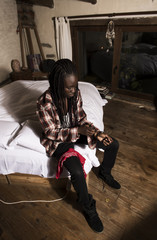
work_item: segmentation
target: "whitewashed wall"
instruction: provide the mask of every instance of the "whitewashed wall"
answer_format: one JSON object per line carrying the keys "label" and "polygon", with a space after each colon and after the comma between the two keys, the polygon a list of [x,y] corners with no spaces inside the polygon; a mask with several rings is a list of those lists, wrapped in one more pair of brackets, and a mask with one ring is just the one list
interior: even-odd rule
{"label": "whitewashed wall", "polygon": [[0,82],[1,82],[8,78],[11,71],[11,66],[10,64],[12,59],[19,59],[20,62],[21,60],[20,47],[19,39],[19,35],[17,35],[16,30],[18,24],[17,15],[17,9],[15,0],[0,0]]}
{"label": "whitewashed wall", "polygon": [[55,8],[51,12],[56,16],[66,16],[94,14],[101,14],[119,12],[127,12],[146,11],[153,11],[157,10],[157,0],[97,0],[97,4],[93,4],[89,3],[79,0],[54,0],[54,4]]}

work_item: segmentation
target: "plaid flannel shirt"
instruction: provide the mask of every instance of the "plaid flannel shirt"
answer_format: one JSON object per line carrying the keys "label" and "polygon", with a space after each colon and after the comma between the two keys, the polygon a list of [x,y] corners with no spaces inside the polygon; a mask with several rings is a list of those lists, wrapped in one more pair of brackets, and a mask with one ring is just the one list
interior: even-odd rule
{"label": "plaid flannel shirt", "polygon": [[[43,133],[41,137],[41,143],[45,148],[48,155],[48,156],[52,156],[55,150],[60,143],[67,142],[76,142],[79,137],[78,131],[78,127],[86,123],[90,123],[87,119],[86,114],[83,109],[82,106],[82,100],[80,92],[80,90],[78,90],[77,101],[77,112],[76,114],[78,122],[78,126],[73,127],[65,128],[62,127],[56,107],[51,96],[50,89],[46,91],[41,95],[37,101],[37,110],[36,112],[40,121],[41,125],[42,125]],[[96,146],[96,142],[94,138],[92,137],[87,137],[88,144],[91,149],[94,149]]]}

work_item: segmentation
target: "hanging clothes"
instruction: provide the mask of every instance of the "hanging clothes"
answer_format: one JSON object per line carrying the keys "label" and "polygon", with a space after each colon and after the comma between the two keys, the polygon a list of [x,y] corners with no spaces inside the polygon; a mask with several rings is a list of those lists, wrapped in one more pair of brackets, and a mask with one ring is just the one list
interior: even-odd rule
{"label": "hanging clothes", "polygon": [[67,58],[71,60],[72,60],[72,44],[70,28],[69,19],[66,17],[56,17],[55,20],[55,29],[56,41],[56,45],[57,55],[58,59]]}

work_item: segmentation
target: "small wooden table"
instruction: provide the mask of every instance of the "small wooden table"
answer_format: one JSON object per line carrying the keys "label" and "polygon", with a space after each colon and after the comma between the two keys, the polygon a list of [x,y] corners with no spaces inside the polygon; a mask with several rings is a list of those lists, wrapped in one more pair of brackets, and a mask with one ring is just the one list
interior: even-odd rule
{"label": "small wooden table", "polygon": [[12,81],[21,80],[44,80],[48,79],[48,77],[49,73],[39,72],[25,71],[22,71],[18,72],[11,72],[10,74],[10,78]]}

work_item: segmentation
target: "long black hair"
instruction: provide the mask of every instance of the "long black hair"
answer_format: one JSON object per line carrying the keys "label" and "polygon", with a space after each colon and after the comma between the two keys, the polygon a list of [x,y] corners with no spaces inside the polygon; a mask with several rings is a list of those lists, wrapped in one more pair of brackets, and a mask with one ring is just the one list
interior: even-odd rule
{"label": "long black hair", "polygon": [[[69,75],[73,75],[77,77],[77,71],[75,66],[70,59],[60,59],[54,63],[53,68],[49,76],[49,80],[51,95],[57,109],[60,119],[61,122],[63,122],[63,118],[65,106],[65,78]],[[68,99],[68,103],[70,116],[70,121],[72,126],[75,125],[77,125],[76,110],[77,106],[76,100],[77,94],[77,89],[73,98]],[[73,123],[72,118],[72,112],[74,113],[74,117],[75,121]]]}

